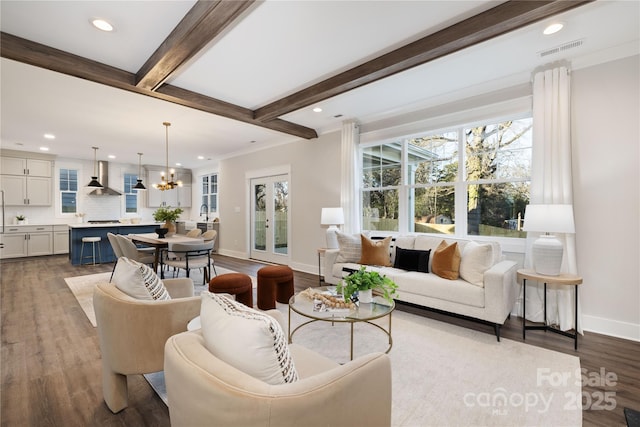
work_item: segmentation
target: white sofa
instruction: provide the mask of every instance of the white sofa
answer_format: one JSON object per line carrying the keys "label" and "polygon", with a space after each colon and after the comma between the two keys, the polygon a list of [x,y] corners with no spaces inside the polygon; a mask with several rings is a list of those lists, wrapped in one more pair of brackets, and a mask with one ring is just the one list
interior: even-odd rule
{"label": "white sofa", "polygon": [[[377,271],[393,280],[398,286],[398,294],[396,300],[467,318],[476,319],[493,326],[498,342],[500,338],[500,329],[513,307],[518,294],[518,287],[516,275],[517,266],[515,262],[504,259],[499,243],[495,242],[475,242],[490,246],[487,262],[483,268],[472,266],[476,270],[470,272],[469,265],[473,256],[472,248],[479,245],[470,245],[466,253],[465,248],[471,240],[447,238],[422,235],[394,237],[390,250],[390,267],[367,265],[367,270]],[[433,253],[443,239],[448,243],[457,242],[461,255],[461,277],[454,280],[443,279],[432,272]],[[396,246],[405,249],[430,250],[428,273],[409,271],[393,267],[396,254]],[[357,270],[362,266],[357,262],[342,262],[338,257],[341,249],[330,249],[325,252],[324,277],[326,283],[336,284],[351,270]],[[464,279],[474,276],[478,278],[475,285]]]}

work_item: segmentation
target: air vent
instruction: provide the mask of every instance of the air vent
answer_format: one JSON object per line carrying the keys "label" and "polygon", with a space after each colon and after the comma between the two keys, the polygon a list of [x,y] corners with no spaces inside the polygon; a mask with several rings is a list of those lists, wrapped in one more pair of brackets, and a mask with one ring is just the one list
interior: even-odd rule
{"label": "air vent", "polygon": [[550,49],[543,51],[539,52],[539,57],[544,57],[555,54],[563,52],[570,49],[576,48],[584,44],[584,39],[580,39],[578,40],[572,41]]}

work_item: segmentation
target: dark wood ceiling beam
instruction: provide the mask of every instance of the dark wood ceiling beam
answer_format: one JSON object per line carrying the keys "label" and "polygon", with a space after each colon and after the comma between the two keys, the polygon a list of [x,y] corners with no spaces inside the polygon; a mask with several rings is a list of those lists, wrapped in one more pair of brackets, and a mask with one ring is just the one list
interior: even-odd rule
{"label": "dark wood ceiling beam", "polygon": [[140,88],[135,85],[135,74],[91,60],[2,32],[0,32],[0,56],[9,59],[116,88],[144,95],[207,112],[246,123],[307,139],[316,138],[317,134],[314,129],[281,120],[263,121],[256,120],[252,110],[182,89],[169,85],[162,85],[159,91],[152,91]]}
{"label": "dark wood ceiling beam", "polygon": [[588,3],[595,0],[567,0],[531,1],[512,0],[504,3],[381,56],[255,110],[255,119],[267,121],[368,84],[450,54],[544,19]]}
{"label": "dark wood ceiling beam", "polygon": [[221,1],[199,0],[185,16],[136,74],[136,86],[143,89],[155,90],[184,64],[196,55],[211,41],[236,21],[241,14],[254,4],[256,0],[242,1]]}

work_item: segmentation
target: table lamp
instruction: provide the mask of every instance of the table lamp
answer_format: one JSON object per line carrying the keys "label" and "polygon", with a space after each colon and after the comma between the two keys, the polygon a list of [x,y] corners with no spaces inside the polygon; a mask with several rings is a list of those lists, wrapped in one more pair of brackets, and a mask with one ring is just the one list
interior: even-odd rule
{"label": "table lamp", "polygon": [[556,276],[560,274],[564,248],[562,242],[557,239],[552,233],[575,233],[573,213],[572,205],[566,204],[531,204],[526,206],[523,231],[539,232],[544,233],[532,244],[532,259],[534,270],[539,274],[551,276]]}
{"label": "table lamp", "polygon": [[331,249],[335,249],[339,247],[338,245],[337,236],[336,232],[340,230],[336,226],[344,224],[344,215],[343,210],[340,206],[336,208],[322,208],[321,221],[321,225],[329,225],[326,234],[327,248]]}

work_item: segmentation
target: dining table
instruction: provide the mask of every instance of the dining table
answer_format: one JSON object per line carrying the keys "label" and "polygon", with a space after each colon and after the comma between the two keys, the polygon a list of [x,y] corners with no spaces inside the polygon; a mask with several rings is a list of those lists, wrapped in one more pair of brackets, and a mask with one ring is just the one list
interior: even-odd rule
{"label": "dining table", "polygon": [[[157,274],[158,267],[162,262],[160,255],[162,250],[166,248],[168,249],[171,244],[176,243],[203,243],[203,238],[195,238],[180,234],[174,234],[170,236],[160,237],[155,233],[141,233],[139,234],[129,234],[127,237],[135,243],[155,248],[153,268]],[[162,268],[160,269],[161,278],[164,278],[164,272]]]}

